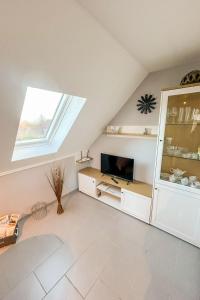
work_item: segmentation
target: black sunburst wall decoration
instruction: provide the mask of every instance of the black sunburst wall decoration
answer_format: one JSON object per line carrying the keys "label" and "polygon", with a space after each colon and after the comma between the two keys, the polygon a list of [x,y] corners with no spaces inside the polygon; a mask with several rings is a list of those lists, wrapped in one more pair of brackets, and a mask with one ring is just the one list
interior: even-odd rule
{"label": "black sunburst wall decoration", "polygon": [[150,113],[155,109],[156,105],[156,98],[152,95],[145,94],[145,96],[141,96],[141,99],[138,100],[137,108],[140,112],[145,114]]}

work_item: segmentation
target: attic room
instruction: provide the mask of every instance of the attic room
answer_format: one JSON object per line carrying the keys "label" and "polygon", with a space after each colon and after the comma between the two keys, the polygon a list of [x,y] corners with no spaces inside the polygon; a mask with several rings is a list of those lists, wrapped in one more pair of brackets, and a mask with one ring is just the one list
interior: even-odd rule
{"label": "attic room", "polygon": [[200,300],[200,91],[200,23],[199,18],[200,2],[196,0],[145,1],[133,0],[56,0],[32,1],[17,0],[13,1],[1,1],[0,18],[0,126],[1,147],[0,164],[0,300],[177,300]]}

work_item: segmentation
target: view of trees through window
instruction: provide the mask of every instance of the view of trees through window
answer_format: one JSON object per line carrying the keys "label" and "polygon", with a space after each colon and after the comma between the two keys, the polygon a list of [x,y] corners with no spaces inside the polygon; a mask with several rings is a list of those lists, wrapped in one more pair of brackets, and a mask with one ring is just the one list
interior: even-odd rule
{"label": "view of trees through window", "polygon": [[25,141],[37,139],[42,139],[46,137],[50,128],[52,122],[63,95],[62,93],[59,93],[40,89],[29,87],[28,86],[27,90],[24,104],[17,136],[17,141]]}

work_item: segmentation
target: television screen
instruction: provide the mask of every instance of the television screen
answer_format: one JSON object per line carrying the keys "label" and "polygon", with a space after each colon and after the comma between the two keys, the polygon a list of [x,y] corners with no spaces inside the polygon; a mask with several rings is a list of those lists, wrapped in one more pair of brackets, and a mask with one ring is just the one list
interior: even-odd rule
{"label": "television screen", "polygon": [[133,173],[134,163],[134,159],[116,156],[107,154],[101,153],[101,172],[105,174],[107,174],[124,179],[129,181],[133,181]]}

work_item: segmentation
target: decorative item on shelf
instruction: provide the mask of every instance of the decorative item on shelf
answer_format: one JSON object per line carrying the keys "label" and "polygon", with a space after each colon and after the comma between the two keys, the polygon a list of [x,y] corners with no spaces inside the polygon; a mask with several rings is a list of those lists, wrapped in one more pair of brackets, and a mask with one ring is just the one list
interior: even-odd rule
{"label": "decorative item on shelf", "polygon": [[77,160],[76,159],[76,163],[80,164],[86,162],[93,160],[93,158],[89,156],[89,150],[87,150],[87,152],[86,156],[83,155],[83,151],[81,151],[81,158]]}
{"label": "decorative item on shelf", "polygon": [[32,217],[36,220],[39,220],[43,218],[47,215],[47,204],[44,202],[37,202],[37,203],[33,205],[31,209],[31,213]]}
{"label": "decorative item on shelf", "polygon": [[194,187],[198,189],[200,189],[200,182],[199,181],[195,181],[193,184]]}
{"label": "decorative item on shelf", "polygon": [[189,176],[189,183],[192,184],[196,182],[198,178],[196,177],[198,176]]}
{"label": "decorative item on shelf", "polygon": [[121,130],[120,126],[112,126],[110,125],[106,127],[106,133],[115,134],[119,133],[120,129]]}
{"label": "decorative item on shelf", "polygon": [[171,168],[170,171],[171,175],[169,177],[169,181],[173,183],[180,183],[184,185],[186,185],[189,183],[185,184],[186,183],[186,179],[182,181],[183,177],[183,175],[187,172],[180,169],[176,168],[178,169],[175,169]]}
{"label": "decorative item on shelf", "polygon": [[120,125],[118,129],[118,134],[121,134],[122,133],[122,129],[123,129]]}
{"label": "decorative item on shelf", "polygon": [[173,183],[177,182],[178,178],[175,174],[173,174],[169,176],[169,181]]}
{"label": "decorative item on shelf", "polygon": [[190,72],[185,75],[182,79],[180,83],[181,86],[190,84],[199,83],[200,83],[200,70],[194,70]]}
{"label": "decorative item on shelf", "polygon": [[155,109],[156,105],[156,98],[152,95],[145,94],[145,96],[141,96],[141,99],[138,100],[137,108],[140,113],[144,113],[145,114],[150,113]]}
{"label": "decorative item on shelf", "polygon": [[174,174],[175,176],[179,177],[185,174],[187,172],[180,169],[176,168],[178,169],[175,169],[171,168],[170,171],[170,173]]}
{"label": "decorative item on shelf", "polygon": [[190,177],[184,176],[183,175],[187,172],[179,169],[175,169],[171,168],[170,171],[171,175],[168,173],[162,173],[161,171],[160,178],[164,180],[169,181],[172,183],[176,183],[181,185],[190,187],[198,189],[200,189],[200,182],[198,181],[198,177],[194,175],[188,176]]}
{"label": "decorative item on shelf", "polygon": [[173,123],[173,125],[176,121],[177,115],[178,115],[178,111],[177,107],[175,107],[173,106],[172,108],[168,108],[167,111],[167,123]]}
{"label": "decorative item on shelf", "polygon": [[65,211],[64,210],[61,203],[62,194],[64,182],[64,176],[65,170],[59,166],[58,166],[54,168],[51,168],[51,173],[50,178],[48,175],[47,178],[52,189],[56,197],[57,201],[57,214],[61,214]]}
{"label": "decorative item on shelf", "polygon": [[187,186],[189,184],[189,180],[188,177],[184,177],[182,178],[181,179],[181,184]]}
{"label": "decorative item on shelf", "polygon": [[151,135],[152,129],[150,128],[145,128],[144,133],[144,135]]}

